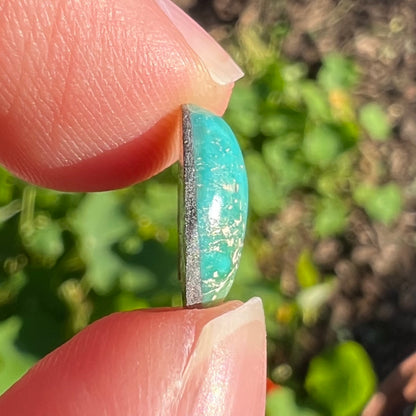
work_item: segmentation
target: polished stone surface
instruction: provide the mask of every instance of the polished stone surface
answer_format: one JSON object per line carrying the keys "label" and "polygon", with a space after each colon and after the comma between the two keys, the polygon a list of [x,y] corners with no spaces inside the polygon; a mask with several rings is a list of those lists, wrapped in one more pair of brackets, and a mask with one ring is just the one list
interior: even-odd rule
{"label": "polished stone surface", "polygon": [[221,118],[207,111],[194,106],[188,106],[192,134],[194,157],[194,168],[196,199],[197,230],[199,251],[199,262],[203,304],[220,300],[226,297],[232,285],[238,266],[243,246],[246,224],[248,205],[248,188],[246,171],[241,151],[234,134],[226,122]]}

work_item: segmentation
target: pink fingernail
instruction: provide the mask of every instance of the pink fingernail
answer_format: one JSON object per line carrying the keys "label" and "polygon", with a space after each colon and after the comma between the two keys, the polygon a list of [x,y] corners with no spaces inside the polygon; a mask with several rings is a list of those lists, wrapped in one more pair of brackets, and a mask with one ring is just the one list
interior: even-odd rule
{"label": "pink fingernail", "polygon": [[223,85],[234,82],[244,75],[243,71],[239,67],[222,47],[202,28],[192,19],[177,6],[169,0],[156,0],[157,4],[176,27],[196,54],[198,55],[208,71],[212,79],[217,83]]}

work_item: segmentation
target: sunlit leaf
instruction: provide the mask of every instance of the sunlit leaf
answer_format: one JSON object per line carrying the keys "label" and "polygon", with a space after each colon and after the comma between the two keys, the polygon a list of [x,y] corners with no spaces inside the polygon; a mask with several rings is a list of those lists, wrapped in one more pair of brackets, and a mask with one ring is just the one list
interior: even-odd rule
{"label": "sunlit leaf", "polygon": [[319,416],[319,413],[305,406],[303,406],[297,403],[296,396],[294,391],[288,388],[283,387],[273,391],[267,395],[266,410],[266,416]]}
{"label": "sunlit leaf", "polygon": [[259,215],[265,215],[273,213],[277,211],[280,202],[276,195],[275,185],[269,171],[258,153],[253,152],[246,155],[245,162],[248,174],[249,188],[249,196],[253,210]]}
{"label": "sunlit leaf", "polygon": [[330,163],[335,161],[335,159],[342,150],[342,140],[338,132],[326,125],[320,125],[311,129],[306,135],[304,139],[303,148],[304,154],[311,164],[324,168],[328,166]]}
{"label": "sunlit leaf", "polygon": [[379,221],[387,225],[393,223],[398,217],[402,211],[403,201],[400,188],[394,183],[390,183],[382,186],[375,187],[364,184],[358,186],[354,194],[354,197],[358,204],[364,207],[369,216],[375,221]]}
{"label": "sunlit leaf", "polygon": [[177,184],[171,184],[159,183],[151,180],[145,187],[145,196],[135,200],[134,209],[136,216],[146,216],[159,227],[167,228],[176,227],[177,215],[177,196],[178,192],[177,188]]}
{"label": "sunlit leaf", "polygon": [[122,292],[117,298],[116,301],[116,309],[119,311],[127,311],[139,309],[149,308],[150,304],[146,300],[137,298],[138,297],[131,293]]}
{"label": "sunlit leaf", "polygon": [[391,126],[386,114],[383,110],[381,106],[376,103],[370,103],[363,106],[360,110],[359,117],[362,125],[367,131],[371,138],[378,140],[383,141],[388,139],[391,133]]}
{"label": "sunlit leaf", "polygon": [[276,193],[282,198],[287,197],[292,190],[307,183],[310,178],[310,167],[303,156],[299,151],[292,151],[290,141],[296,146],[299,146],[300,139],[296,134],[292,133],[285,136],[268,141],[264,143],[262,151],[263,157],[268,166],[275,175],[276,179],[275,181]]}
{"label": "sunlit leaf", "polygon": [[296,267],[296,272],[299,284],[303,288],[307,288],[312,286],[318,283],[320,279],[320,274],[313,262],[311,254],[309,250],[304,250],[299,257]]}
{"label": "sunlit leaf", "polygon": [[123,263],[112,247],[133,228],[133,224],[123,212],[115,193],[106,192],[104,193],[93,193],[86,195],[82,202],[72,217],[72,224],[79,237],[81,245],[81,253],[87,267],[87,276],[88,280],[94,289],[101,293],[106,293],[112,288],[123,269]]}
{"label": "sunlit leaf", "polygon": [[310,118],[321,121],[329,121],[331,117],[331,111],[327,96],[325,92],[322,88],[319,88],[317,84],[310,81],[300,85],[301,91],[306,104],[308,110],[308,114]]}
{"label": "sunlit leaf", "polygon": [[338,234],[344,231],[347,224],[349,211],[346,202],[339,199],[327,198],[320,202],[316,214],[314,225],[315,232],[321,237],[326,237]]}
{"label": "sunlit leaf", "polygon": [[250,138],[255,136],[258,132],[260,127],[260,119],[258,111],[259,105],[259,98],[254,89],[246,86],[237,85],[234,89],[229,105],[228,109],[225,115],[225,118],[230,125],[232,125],[236,134],[241,136]]}
{"label": "sunlit leaf", "polygon": [[312,398],[329,412],[333,416],[354,416],[358,415],[376,387],[376,378],[371,363],[367,354],[363,348],[357,343],[351,341],[340,344],[329,350],[313,358],[310,364],[306,378],[305,387]]}
{"label": "sunlit leaf", "polygon": [[16,316],[14,316],[0,323],[0,394],[4,392],[9,386],[20,378],[36,361],[38,358],[22,351],[16,346],[15,341],[22,324],[21,319]]}
{"label": "sunlit leaf", "polygon": [[32,254],[42,259],[43,262],[53,263],[57,258],[63,254],[64,250],[64,246],[62,236],[62,231],[57,222],[46,220],[46,224],[39,228],[34,230],[26,245]]}
{"label": "sunlit leaf", "polygon": [[301,134],[304,130],[304,127],[306,118],[304,113],[287,108],[280,108],[272,113],[264,115],[262,119],[261,126],[261,132],[266,136],[271,137],[275,137],[280,139],[282,135],[285,135],[292,132]]}
{"label": "sunlit leaf", "polygon": [[323,61],[323,65],[318,74],[318,79],[321,85],[323,85],[327,90],[340,89],[348,89],[354,86],[358,80],[358,72],[355,63],[351,60],[337,53],[331,53],[324,57]]}

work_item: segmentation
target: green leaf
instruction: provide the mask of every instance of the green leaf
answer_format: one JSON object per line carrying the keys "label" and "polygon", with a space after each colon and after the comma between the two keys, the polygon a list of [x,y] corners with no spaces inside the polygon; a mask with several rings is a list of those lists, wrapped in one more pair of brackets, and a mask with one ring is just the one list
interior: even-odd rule
{"label": "green leaf", "polygon": [[94,289],[101,294],[107,293],[113,286],[124,269],[124,265],[119,256],[113,251],[112,246],[123,238],[132,229],[133,225],[129,219],[123,212],[120,204],[114,192],[106,192],[87,194],[74,214],[72,220],[73,227],[79,237],[81,245],[81,254],[86,264],[87,268],[86,276]]}
{"label": "green leaf", "polygon": [[263,146],[262,152],[264,160],[275,175],[276,177],[275,185],[277,194],[286,199],[290,192],[297,187],[304,185],[308,182],[310,176],[309,174],[310,166],[305,160],[302,154],[298,151],[291,150],[292,144],[298,148],[301,139],[297,135],[292,133],[282,137],[271,140],[265,142]]}
{"label": "green leaf", "polygon": [[237,135],[241,135],[248,138],[254,137],[258,134],[260,123],[258,108],[259,108],[259,98],[253,87],[238,84],[234,89],[230,101],[228,109],[225,115],[226,120],[230,124]]}
{"label": "green leaf", "polygon": [[347,204],[349,199],[344,197],[345,193],[345,190],[349,189],[355,182],[357,174],[355,170],[356,156],[356,152],[353,150],[347,150],[340,155],[337,159],[336,164],[331,165],[331,167],[321,172],[319,176],[314,177],[315,181],[314,186],[317,193],[330,200],[334,199],[335,200],[339,199],[343,204]]}
{"label": "green leaf", "polygon": [[278,110],[268,114],[265,114],[261,123],[261,133],[268,137],[276,137],[280,139],[282,135],[285,135],[291,133],[303,133],[306,118],[304,113],[288,108],[279,108]]}
{"label": "green leaf", "polygon": [[340,344],[312,359],[308,371],[305,382],[305,387],[310,396],[333,416],[354,416],[358,415],[374,391],[376,384],[376,378],[369,358],[364,349],[357,343],[351,341]]}
{"label": "green leaf", "polygon": [[[259,98],[266,100],[270,100],[271,97],[274,102],[274,96],[277,92],[279,94],[283,92],[288,85],[283,77],[282,71],[284,71],[284,66],[277,60],[273,59],[269,65],[263,71],[261,77],[256,80],[254,85],[259,95]],[[299,74],[299,67],[295,72]]]}
{"label": "green leaf", "polygon": [[160,227],[167,228],[176,227],[177,215],[177,196],[178,192],[177,188],[177,184],[170,184],[158,183],[154,181],[150,181],[146,185],[145,197],[140,199],[137,204],[137,214],[140,215],[146,216],[152,220],[152,222],[156,224]]}
{"label": "green leaf", "polygon": [[127,311],[140,309],[149,308],[150,307],[149,302],[145,301],[147,300],[136,298],[138,297],[131,293],[125,293],[125,292],[119,294],[116,300],[116,309],[119,311]]}
{"label": "green leaf", "polygon": [[28,240],[26,246],[32,254],[41,257],[43,262],[53,263],[64,253],[64,247],[61,229],[57,222],[52,221],[45,218],[46,222],[40,229],[35,229]]}
{"label": "green leaf", "polygon": [[347,224],[349,211],[346,204],[343,200],[326,198],[328,199],[321,200],[315,217],[314,230],[320,237],[326,237],[338,234],[344,231]]}
{"label": "green leaf", "polygon": [[260,216],[275,213],[280,205],[280,201],[277,197],[274,183],[271,175],[261,156],[255,152],[250,152],[245,157],[245,162],[248,174],[249,188],[250,193],[249,195],[251,206],[256,213]]}
{"label": "green leaf", "polygon": [[37,360],[37,358],[18,349],[15,342],[22,324],[21,319],[15,316],[13,316],[0,323],[0,394],[2,393],[21,377]]}
{"label": "green leaf", "polygon": [[271,393],[267,395],[266,410],[266,416],[319,416],[319,414],[313,410],[307,407],[302,406],[296,402],[296,396],[294,391],[288,388],[282,387]]}
{"label": "green leaf", "polygon": [[367,183],[363,183],[358,185],[354,191],[353,197],[357,203],[358,204],[363,207],[374,197],[374,193],[375,187],[371,185],[365,184]]}
{"label": "green leaf", "polygon": [[17,180],[3,168],[0,165],[0,206],[6,205],[7,204],[11,202],[13,198],[13,193],[15,182],[17,182]]}
{"label": "green leaf", "polygon": [[402,211],[403,203],[401,191],[398,185],[394,183],[390,183],[383,186],[377,187],[370,186],[365,184],[358,186],[354,194],[354,198],[358,204],[362,206],[370,217],[374,220],[389,225],[393,223],[398,217]]}
{"label": "green leaf", "polygon": [[336,288],[335,279],[331,279],[322,283],[301,290],[297,296],[296,300],[302,311],[303,318],[303,322],[307,325],[314,325],[319,317],[320,310],[327,302],[330,298]]}
{"label": "green leaf", "polygon": [[391,133],[391,126],[386,114],[380,105],[376,103],[369,103],[364,106],[360,109],[359,118],[362,125],[371,137],[376,140],[384,141],[388,139]]}
{"label": "green leaf", "polygon": [[20,212],[21,208],[21,204],[20,201],[15,199],[6,205],[4,206],[0,206],[0,225],[2,224],[1,223],[5,222]]}
{"label": "green leaf", "polygon": [[120,289],[124,291],[134,293],[134,292],[138,293],[146,291],[150,289],[154,289],[155,284],[157,280],[152,271],[147,268],[138,266],[126,266],[126,270],[121,274],[120,279]]}
{"label": "green leaf", "polygon": [[321,125],[313,128],[305,135],[303,146],[303,151],[308,161],[312,164],[324,169],[333,162],[342,150],[342,139],[336,130],[326,125]]}
{"label": "green leaf", "polygon": [[154,239],[166,244],[174,250],[177,249],[178,236],[177,235],[177,184],[165,183],[157,183],[156,178],[145,183],[139,185],[143,192],[132,200],[130,206],[130,211],[136,222],[139,234],[143,240]]}
{"label": "green leaf", "polygon": [[305,288],[313,286],[319,282],[320,278],[320,274],[313,262],[311,254],[309,250],[304,250],[299,257],[296,268],[296,272],[299,283],[302,288]]}
{"label": "green leaf", "polygon": [[315,83],[310,81],[306,81],[303,85],[300,86],[302,94],[308,110],[309,117],[315,120],[325,121],[329,121],[331,118],[331,111],[327,96],[325,92]]}
{"label": "green leaf", "polygon": [[294,83],[299,80],[304,79],[307,74],[308,70],[308,68],[306,64],[302,62],[297,62],[295,63],[288,63],[285,65],[281,67],[282,78],[287,82]]}
{"label": "green leaf", "polygon": [[318,74],[318,80],[321,85],[328,90],[339,89],[349,89],[355,85],[358,80],[358,72],[355,63],[351,60],[336,53],[332,53],[323,58],[323,65]]}
{"label": "green leaf", "polygon": [[235,284],[245,286],[259,281],[262,277],[257,260],[257,247],[255,248],[249,244],[246,243],[244,246],[239,267],[236,275]]}

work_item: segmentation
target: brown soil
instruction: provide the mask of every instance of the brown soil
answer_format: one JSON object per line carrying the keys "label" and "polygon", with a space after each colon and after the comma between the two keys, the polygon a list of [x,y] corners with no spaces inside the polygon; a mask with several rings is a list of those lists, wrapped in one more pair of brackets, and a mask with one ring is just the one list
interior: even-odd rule
{"label": "brown soil", "polygon": [[[328,52],[336,50],[353,57],[362,70],[362,80],[355,97],[357,104],[369,101],[377,101],[385,108],[394,127],[394,138],[384,144],[364,143],[362,150],[363,157],[360,168],[365,174],[377,160],[386,167],[382,180],[386,182],[394,180],[402,186],[405,197],[405,211],[396,225],[389,227],[372,223],[364,213],[358,209],[353,213],[348,231],[342,239],[330,239],[314,244],[314,259],[323,271],[337,274],[339,282],[338,289],[331,303],[327,324],[307,335],[310,345],[304,359],[316,352],[331,335],[327,332],[338,328],[348,332],[366,348],[381,379],[400,361],[416,349],[416,105],[416,2],[412,0],[292,0],[288,1],[258,0],[177,0],[191,15],[220,40],[229,36],[237,22],[247,24],[258,21],[267,26],[283,20],[291,26],[283,45],[283,53],[292,60],[305,62],[309,66],[311,77],[319,69],[322,57]],[[280,267],[283,281],[294,258],[301,250],[302,242],[282,255],[287,266],[271,262],[267,267],[273,268]],[[276,251],[282,246],[282,239],[275,241]],[[296,212],[296,207],[291,207],[292,214]],[[300,223],[298,232],[303,233]],[[282,214],[276,221],[282,221]]]}

